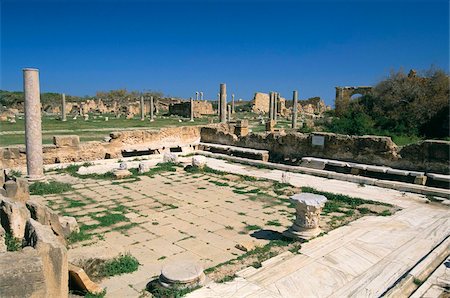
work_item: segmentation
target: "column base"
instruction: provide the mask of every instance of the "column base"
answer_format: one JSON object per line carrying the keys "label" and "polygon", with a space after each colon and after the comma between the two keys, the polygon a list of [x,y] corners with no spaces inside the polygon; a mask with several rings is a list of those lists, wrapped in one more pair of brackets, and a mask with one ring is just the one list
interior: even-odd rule
{"label": "column base", "polygon": [[29,183],[40,182],[46,182],[46,178],[43,174],[42,176],[27,176],[25,177]]}
{"label": "column base", "polygon": [[307,229],[293,225],[287,230],[283,232],[283,235],[289,238],[292,238],[298,240],[302,239],[307,240],[308,240],[315,237],[319,235],[322,231],[320,228]]}
{"label": "column base", "polygon": [[154,122],[154,119],[151,119],[148,121],[153,122]]}

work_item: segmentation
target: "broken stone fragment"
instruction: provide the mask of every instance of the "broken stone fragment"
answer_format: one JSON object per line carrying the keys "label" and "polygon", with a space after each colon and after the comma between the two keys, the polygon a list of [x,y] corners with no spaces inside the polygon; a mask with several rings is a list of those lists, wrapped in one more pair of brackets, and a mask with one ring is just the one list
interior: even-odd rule
{"label": "broken stone fragment", "polygon": [[49,225],[53,231],[64,246],[66,243],[65,238],[65,234],[58,215],[52,210],[38,201],[37,199],[33,198],[26,203],[26,206],[30,212],[31,218],[37,221],[43,225]]}
{"label": "broken stone fragment", "polygon": [[206,165],[206,158],[203,156],[194,156],[192,159],[192,165],[193,167],[204,168]]}
{"label": "broken stone fragment", "polygon": [[176,154],[172,153],[164,153],[163,158],[163,162],[177,163],[178,162],[178,158]]}
{"label": "broken stone fragment", "polygon": [[25,202],[29,199],[29,192],[28,181],[25,179],[21,178],[17,178],[14,180],[10,180],[5,182],[4,186],[6,194],[7,197],[13,199],[14,201]]}
{"label": "broken stone fragment", "polygon": [[258,245],[253,241],[245,241],[247,242],[243,242],[238,244],[237,243],[235,247],[238,249],[243,251],[246,252],[253,250]]}
{"label": "broken stone fragment", "polygon": [[138,172],[141,174],[145,173],[149,171],[149,167],[148,165],[144,163],[140,163],[138,168]]}
{"label": "broken stone fragment", "polygon": [[10,233],[14,238],[21,239],[24,237],[25,231],[26,222],[30,217],[30,213],[23,202],[16,202],[8,198],[2,197],[0,200],[0,216],[1,224],[6,231]]}
{"label": "broken stone fragment", "polygon": [[130,177],[133,174],[129,171],[127,170],[123,170],[117,169],[113,171],[114,178],[117,179],[122,179]]}
{"label": "broken stone fragment", "polygon": [[57,148],[64,147],[79,147],[80,143],[80,139],[78,135],[57,135],[53,136],[53,144],[56,145]]}
{"label": "broken stone fragment", "polygon": [[80,231],[79,226],[75,218],[70,216],[61,216],[63,217],[59,217],[59,221],[62,227],[63,232],[65,237],[67,238],[70,234],[74,233],[78,233]]}
{"label": "broken stone fragment", "polygon": [[69,276],[71,283],[73,283],[79,288],[84,291],[88,292],[92,294],[100,294],[103,290],[104,289],[90,279],[83,269],[74,265],[69,263],[68,265],[69,271]]}

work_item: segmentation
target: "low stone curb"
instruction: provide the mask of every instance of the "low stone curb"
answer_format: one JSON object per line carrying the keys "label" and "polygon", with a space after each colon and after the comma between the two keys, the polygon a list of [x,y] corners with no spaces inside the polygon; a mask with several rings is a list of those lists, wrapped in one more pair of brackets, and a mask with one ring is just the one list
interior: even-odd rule
{"label": "low stone curb", "polygon": [[370,185],[402,191],[435,196],[442,197],[450,199],[450,190],[441,189],[437,188],[401,182],[384,180],[339,173],[316,169],[302,167],[300,166],[293,166],[268,162],[252,160],[244,158],[225,155],[223,154],[213,153],[201,151],[197,151],[194,153],[209,157],[222,159],[248,165],[257,166],[263,166],[267,168],[291,172],[306,174],[327,178]]}

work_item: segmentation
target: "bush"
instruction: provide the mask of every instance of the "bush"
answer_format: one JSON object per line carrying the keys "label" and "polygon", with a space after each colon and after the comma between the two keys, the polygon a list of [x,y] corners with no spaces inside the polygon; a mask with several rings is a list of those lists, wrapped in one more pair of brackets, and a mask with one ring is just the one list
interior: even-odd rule
{"label": "bush", "polygon": [[130,273],[135,271],[139,268],[139,263],[137,259],[128,253],[127,254],[121,255],[111,260],[104,263],[101,271],[101,275],[106,276],[111,276],[120,275],[126,273]]}

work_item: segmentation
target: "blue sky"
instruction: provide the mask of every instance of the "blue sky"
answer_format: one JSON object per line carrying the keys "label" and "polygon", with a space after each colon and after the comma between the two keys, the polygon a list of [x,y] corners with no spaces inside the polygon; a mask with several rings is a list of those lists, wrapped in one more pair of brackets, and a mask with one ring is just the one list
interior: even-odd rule
{"label": "blue sky", "polygon": [[298,89],[300,98],[320,96],[329,104],[333,103],[336,86],[371,85],[384,78],[393,69],[426,69],[433,65],[448,71],[449,65],[449,12],[448,1],[275,1],[106,1],[22,1],[1,0],[1,72],[0,89],[22,90],[22,67],[40,68],[41,90],[47,92],[63,92],[75,95],[93,95],[96,91],[123,88],[130,90],[157,90],[169,95],[184,97],[194,96],[196,91],[204,91],[206,98],[215,98],[221,82],[227,83],[228,94],[235,93],[237,98],[251,99],[255,91],[276,91],[291,99],[292,90]]}

